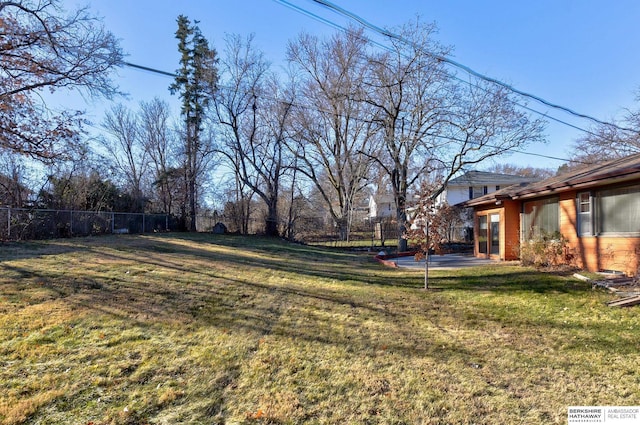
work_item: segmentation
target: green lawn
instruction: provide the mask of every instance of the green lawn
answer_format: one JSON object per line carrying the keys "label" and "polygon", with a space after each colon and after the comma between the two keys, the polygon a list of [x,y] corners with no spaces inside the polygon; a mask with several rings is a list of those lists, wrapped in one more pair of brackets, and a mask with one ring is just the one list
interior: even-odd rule
{"label": "green lawn", "polygon": [[299,424],[565,424],[568,405],[638,405],[640,398],[640,309],[609,308],[604,303],[613,296],[574,279],[512,266],[433,272],[430,283],[437,289],[423,291],[421,273],[382,268],[368,256],[289,244],[277,240],[206,235],[166,234],[149,236],[119,236],[0,245],[0,424]]}

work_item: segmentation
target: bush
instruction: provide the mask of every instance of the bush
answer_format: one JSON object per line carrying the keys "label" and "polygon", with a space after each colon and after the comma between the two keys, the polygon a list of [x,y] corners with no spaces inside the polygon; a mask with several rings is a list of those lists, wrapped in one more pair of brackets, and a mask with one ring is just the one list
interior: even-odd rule
{"label": "bush", "polygon": [[568,241],[559,233],[541,235],[520,244],[519,251],[519,256],[523,265],[532,265],[538,267],[547,267],[556,266],[567,263],[566,253]]}

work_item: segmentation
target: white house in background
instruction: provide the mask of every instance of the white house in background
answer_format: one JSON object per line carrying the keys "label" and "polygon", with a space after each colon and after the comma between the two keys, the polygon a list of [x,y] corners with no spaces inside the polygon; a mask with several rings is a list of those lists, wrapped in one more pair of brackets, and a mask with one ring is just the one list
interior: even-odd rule
{"label": "white house in background", "polygon": [[436,199],[436,204],[439,205],[446,202],[450,205],[455,205],[496,191],[515,184],[535,182],[540,179],[481,171],[470,171],[460,176],[450,180],[444,190]]}
{"label": "white house in background", "polygon": [[368,216],[369,220],[376,221],[385,218],[392,217],[396,217],[396,210],[395,203],[393,195],[389,194],[377,194],[369,197],[369,212]]}
{"label": "white house in background", "polygon": [[[489,194],[516,184],[536,182],[541,179],[481,171],[470,171],[460,176],[450,180],[444,190],[436,199],[436,205],[441,205],[446,203],[452,206],[481,196]],[[473,229],[473,216],[470,210],[461,212],[462,223],[456,227],[455,233],[457,238],[461,240],[471,240]]]}

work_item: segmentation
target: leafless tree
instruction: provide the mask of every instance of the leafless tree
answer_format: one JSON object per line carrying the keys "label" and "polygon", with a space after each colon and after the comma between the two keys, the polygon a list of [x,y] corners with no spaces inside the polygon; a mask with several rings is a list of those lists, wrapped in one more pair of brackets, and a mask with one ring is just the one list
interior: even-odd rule
{"label": "leafless tree", "polygon": [[371,106],[362,101],[364,95],[363,76],[367,69],[366,52],[367,43],[360,29],[338,34],[327,40],[322,41],[316,37],[303,34],[288,45],[288,60],[300,74],[300,90],[294,114],[295,142],[290,149],[297,157],[298,171],[313,183],[321,194],[342,238],[348,239],[351,222],[351,214],[355,198],[366,186],[374,155],[377,140],[373,121],[365,118],[372,113]]}
{"label": "leafless tree", "polygon": [[179,190],[182,173],[178,170],[179,164],[177,160],[178,142],[172,127],[170,106],[159,98],[155,98],[149,102],[141,102],[139,114],[140,128],[140,137],[146,153],[153,167],[153,184],[157,191],[155,198],[159,204],[158,209],[165,213],[172,213],[177,190]]}
{"label": "leafless tree", "polygon": [[446,124],[436,137],[446,140],[446,144],[439,143],[434,151],[436,157],[441,165],[442,183],[434,192],[433,197],[441,193],[450,179],[463,169],[482,163],[488,159],[509,153],[514,149],[524,146],[529,143],[543,141],[544,120],[531,119],[528,114],[518,107],[517,101],[507,89],[479,80],[469,80],[469,83],[459,83],[450,93],[454,101],[447,111]]}
{"label": "leafless tree", "polygon": [[230,36],[227,40],[225,56],[221,64],[221,74],[224,81],[221,85],[215,104],[217,117],[222,127],[220,153],[226,160],[240,182],[254,192],[266,205],[265,232],[268,236],[277,236],[279,232],[278,202],[280,197],[281,179],[287,168],[285,162],[286,153],[284,144],[292,106],[289,93],[276,77],[269,73],[269,65],[265,60],[262,53],[253,47],[251,36],[244,40],[237,36]]}
{"label": "leafless tree", "polygon": [[510,163],[496,163],[486,168],[486,171],[502,174],[519,176],[537,179],[541,180],[547,178],[554,176],[557,173],[553,169],[528,166],[522,166]]}
{"label": "leafless tree", "polygon": [[454,75],[441,59],[449,54],[449,50],[433,41],[434,25],[426,25],[417,20],[398,29],[399,37],[392,38],[389,51],[374,55],[370,58],[371,68],[367,83],[370,87],[366,100],[376,107],[375,121],[383,132],[384,154],[375,158],[378,164],[385,172],[391,182],[395,201],[400,250],[406,249],[406,241],[403,237],[407,224],[407,198],[410,188],[431,173],[439,173],[441,185],[434,188],[433,197],[443,190],[448,181],[463,168],[501,154],[530,142],[541,140],[542,122],[532,120],[515,105],[513,97],[504,89],[471,77],[464,79]]}
{"label": "leafless tree", "polygon": [[107,112],[102,126],[108,135],[99,138],[100,143],[106,151],[104,158],[107,163],[111,164],[112,169],[136,202],[135,210],[142,212],[144,208],[145,179],[148,179],[149,161],[149,156],[141,137],[141,126],[139,116],[120,104],[114,106]]}
{"label": "leafless tree", "polygon": [[406,207],[409,188],[426,174],[432,171],[434,165],[431,160],[435,149],[445,141],[435,137],[441,132],[444,125],[446,112],[452,100],[447,96],[450,84],[449,77],[442,62],[436,57],[449,54],[448,49],[436,43],[432,37],[436,29],[434,25],[424,25],[416,21],[416,25],[406,25],[399,31],[403,38],[412,41],[407,43],[397,39],[391,39],[391,50],[370,55],[371,71],[367,75],[367,85],[369,89],[365,100],[376,107],[374,120],[381,130],[383,137],[383,154],[374,158],[387,176],[390,182],[396,207],[396,219],[399,237],[398,242],[400,250],[406,250],[406,241],[403,237],[407,223]]}
{"label": "leafless tree", "polygon": [[122,52],[115,37],[103,28],[100,22],[84,8],[67,14],[63,11],[59,0],[16,0],[0,2],[0,105],[0,146],[21,153],[37,158],[50,161],[64,154],[69,154],[67,146],[79,143],[79,135],[83,121],[81,113],[76,111],[53,112],[47,108],[42,96],[43,91],[53,92],[62,89],[83,89],[91,95],[102,95],[109,98],[118,93],[111,79],[111,71],[122,64]]}
{"label": "leafless tree", "polygon": [[29,199],[30,190],[27,184],[26,174],[27,170],[25,164],[24,159],[16,154],[15,152],[4,149],[0,149],[0,206],[24,207]]}
{"label": "leafless tree", "polygon": [[[612,125],[601,124],[592,128],[582,137],[576,140],[573,145],[573,149],[570,155],[573,163],[564,168],[578,167],[587,164],[593,164],[605,160],[619,158],[640,152],[640,109],[635,110],[627,110],[620,122],[612,121]],[[640,94],[636,97],[636,101],[640,101]]]}

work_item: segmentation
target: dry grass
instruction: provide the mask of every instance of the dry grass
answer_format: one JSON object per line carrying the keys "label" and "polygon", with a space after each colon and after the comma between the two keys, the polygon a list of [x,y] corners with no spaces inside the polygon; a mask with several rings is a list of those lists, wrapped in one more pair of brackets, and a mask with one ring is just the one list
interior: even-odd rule
{"label": "dry grass", "polygon": [[299,423],[428,424],[565,423],[568,405],[637,405],[640,395],[638,309],[609,309],[603,303],[612,296],[569,278],[510,266],[433,273],[434,291],[421,291],[422,274],[381,268],[367,257],[262,239],[203,235],[158,235],[77,239],[0,246],[0,424],[80,424],[295,424]]}

